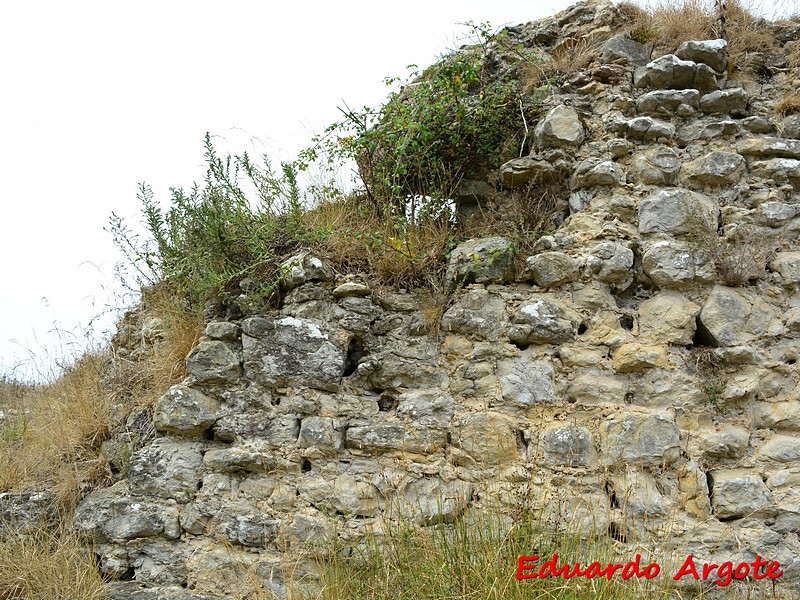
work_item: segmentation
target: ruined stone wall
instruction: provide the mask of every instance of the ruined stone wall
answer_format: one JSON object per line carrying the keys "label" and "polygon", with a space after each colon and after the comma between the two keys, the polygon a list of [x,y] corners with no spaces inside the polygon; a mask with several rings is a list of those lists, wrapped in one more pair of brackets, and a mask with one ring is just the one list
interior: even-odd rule
{"label": "ruined stone wall", "polygon": [[[279,312],[211,323],[187,361],[190,377],[159,400],[152,418],[158,437],[132,456],[126,480],[88,496],[77,513],[77,528],[95,538],[103,572],[156,587],[170,598],[222,597],[248,570],[282,593],[284,557],[354,545],[401,517],[433,525],[489,510],[512,517],[521,507],[541,510],[543,522],[566,519],[584,530],[607,531],[632,548],[695,554],[701,561],[753,560],[756,555],[782,562],[782,590],[792,589],[800,572],[800,399],[797,359],[800,355],[800,248],[800,118],[776,119],[772,108],[780,88],[780,70],[769,82],[727,82],[724,42],[686,43],[676,54],[650,61],[650,49],[623,36],[611,37],[614,11],[610,4],[581,5],[554,19],[518,27],[515,34],[537,41],[550,30],[606,32],[603,62],[550,95],[547,115],[536,128],[533,154],[507,163],[500,172],[507,190],[545,179],[559,181],[570,212],[560,230],[541,239],[522,269],[514,270],[513,246],[502,237],[470,241],[453,251],[448,278],[464,285],[441,317],[409,292],[377,293],[354,276],[337,275],[319,258],[303,254],[287,266],[287,296]],[[759,279],[745,273],[746,286],[729,287],[714,264],[742,247],[746,258],[764,249],[778,249]],[[315,577],[311,558],[294,564],[294,578]],[[719,244],[746,226],[737,245]],[[795,30],[785,44],[798,44]]]}

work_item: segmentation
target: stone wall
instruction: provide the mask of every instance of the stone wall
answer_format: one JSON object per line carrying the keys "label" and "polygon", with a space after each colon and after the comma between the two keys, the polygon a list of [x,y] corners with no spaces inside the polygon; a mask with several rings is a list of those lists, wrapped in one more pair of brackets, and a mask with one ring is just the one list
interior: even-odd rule
{"label": "stone wall", "polygon": [[[461,287],[441,317],[410,293],[373,291],[356,276],[337,275],[320,258],[302,254],[286,265],[287,294],[281,310],[234,321],[214,321],[186,360],[190,377],[159,400],[151,418],[159,436],[133,455],[126,480],[88,496],[77,512],[77,527],[95,540],[103,572],[160,589],[137,597],[218,598],[253,574],[282,594],[285,559],[354,545],[401,517],[425,525],[453,521],[487,510],[512,516],[522,507],[542,510],[544,522],[567,519],[585,530],[606,531],[632,548],[694,554],[704,561],[779,560],[785,572],[778,589],[796,588],[800,566],[800,390],[796,360],[800,357],[800,248],[800,117],[776,119],[771,109],[780,92],[780,72],[769,81],[727,82],[724,41],[687,42],[676,53],[650,61],[650,49],[624,36],[611,37],[616,9],[602,4],[582,4],[552,19],[514,28],[515,35],[539,44],[549,29],[606,36],[602,62],[551,94],[548,113],[535,128],[532,155],[511,161],[500,170],[506,191],[543,180],[558,181],[569,213],[558,231],[539,240],[532,255],[515,262],[513,245],[502,237],[470,241],[453,251],[448,277]],[[765,270],[744,273],[745,286],[727,287],[718,267],[739,249],[756,258],[762,249],[777,250]],[[314,580],[315,567],[311,558],[294,563],[293,578]],[[785,44],[798,44],[795,30]]]}

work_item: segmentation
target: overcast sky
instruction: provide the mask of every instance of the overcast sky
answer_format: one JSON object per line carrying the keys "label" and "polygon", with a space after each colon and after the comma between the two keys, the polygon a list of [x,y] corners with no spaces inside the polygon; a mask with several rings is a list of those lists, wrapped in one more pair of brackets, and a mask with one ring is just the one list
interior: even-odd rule
{"label": "overcast sky", "polygon": [[[209,131],[225,151],[242,152],[262,140],[274,155],[288,160],[338,115],[343,100],[353,107],[378,104],[385,96],[384,76],[404,75],[410,62],[425,66],[454,45],[466,29],[458,23],[489,21],[496,26],[521,23],[552,14],[570,5],[569,0],[407,0],[401,3],[354,1],[320,2],[139,0],[135,2],[29,0],[3,3],[0,12],[0,157],[2,228],[0,244],[0,374],[27,376],[34,370],[49,372],[52,362],[81,342],[93,318],[117,303],[112,267],[119,258],[105,229],[111,211],[138,220],[137,183],[147,181],[161,200],[167,200],[169,187],[188,187],[203,176],[203,134]],[[95,334],[113,323],[108,317],[91,326]]]}

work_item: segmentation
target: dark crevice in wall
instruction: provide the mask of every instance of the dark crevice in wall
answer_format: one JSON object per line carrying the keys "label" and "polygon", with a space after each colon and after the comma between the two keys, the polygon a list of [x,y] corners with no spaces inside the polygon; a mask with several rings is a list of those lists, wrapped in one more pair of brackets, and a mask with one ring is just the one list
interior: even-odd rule
{"label": "dark crevice in wall", "polygon": [[363,340],[357,336],[352,336],[349,341],[346,355],[343,367],[342,377],[348,377],[355,373],[359,364],[364,357],[368,355],[368,351],[365,347]]}

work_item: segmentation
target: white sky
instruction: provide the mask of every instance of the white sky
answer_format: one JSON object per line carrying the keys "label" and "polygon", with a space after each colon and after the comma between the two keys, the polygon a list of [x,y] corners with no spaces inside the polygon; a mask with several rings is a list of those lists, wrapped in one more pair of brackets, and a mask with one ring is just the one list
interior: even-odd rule
{"label": "white sky", "polygon": [[110,317],[90,327],[91,319],[116,303],[113,264],[120,259],[105,229],[111,211],[138,221],[137,183],[147,181],[162,201],[168,200],[168,187],[188,187],[203,176],[203,134],[211,131],[224,151],[252,150],[252,139],[264,140],[280,158],[289,159],[339,115],[336,107],[344,100],[352,107],[377,104],[386,96],[385,76],[404,76],[409,63],[427,66],[465,31],[457,23],[489,21],[495,26],[525,22],[552,14],[570,5],[570,0],[409,0],[399,3],[357,1],[321,2],[141,0],[136,2],[28,0],[2,3],[0,10],[0,212],[0,375],[50,374],[54,362],[83,343],[87,331],[95,336],[114,322]]}

